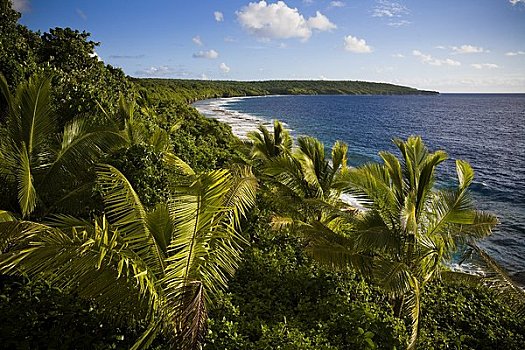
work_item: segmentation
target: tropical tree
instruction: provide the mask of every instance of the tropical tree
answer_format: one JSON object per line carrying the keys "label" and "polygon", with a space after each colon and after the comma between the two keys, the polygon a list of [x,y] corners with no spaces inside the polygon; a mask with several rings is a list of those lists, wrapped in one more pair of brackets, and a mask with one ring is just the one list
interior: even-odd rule
{"label": "tropical tree", "polygon": [[[393,307],[397,315],[408,315],[411,320],[412,329],[409,348],[415,348],[418,333],[420,293],[427,282],[439,276],[458,247],[489,235],[498,219],[493,215],[476,210],[469,194],[469,188],[475,174],[468,162],[456,160],[457,187],[453,189],[438,189],[434,186],[436,167],[448,158],[444,151],[430,153],[420,137],[409,137],[407,141],[397,139],[393,141],[401,153],[401,159],[388,152],[380,152],[382,164],[370,163],[345,173],[343,182],[346,191],[359,197],[366,209],[354,217],[350,231],[343,237],[331,230],[328,239],[321,240],[325,260],[336,266],[359,265],[359,256],[371,258],[361,261],[370,263],[367,267],[371,269],[373,278],[392,298]],[[329,245],[334,245],[334,254],[330,254]]]}
{"label": "tropical tree", "polygon": [[[229,276],[234,273],[240,258],[240,247],[245,242],[240,233],[241,219],[255,202],[256,181],[249,168],[238,168],[232,171],[220,170],[189,176],[188,184],[177,188],[175,197],[167,203],[161,203],[148,212],[127,179],[115,167],[100,164],[97,168],[97,180],[102,190],[106,215],[89,222],[64,215],[54,216],[47,225],[25,221],[0,223],[0,247],[3,253],[0,257],[0,272],[6,274],[26,274],[32,277],[41,277],[63,289],[76,292],[79,296],[95,300],[105,310],[148,322],[148,327],[132,349],[146,349],[158,334],[164,334],[177,348],[194,349],[199,348],[203,340],[208,308],[217,292],[225,287]],[[186,172],[192,173],[186,165]]]}
{"label": "tropical tree", "polygon": [[334,210],[340,214],[340,209],[348,206],[341,199],[341,188],[338,184],[343,175],[348,171],[347,163],[347,145],[341,142],[336,142],[332,148],[331,160],[327,158],[323,144],[318,140],[312,137],[299,137],[297,141],[298,147],[294,152],[283,152],[266,160],[262,166],[262,173],[267,176],[270,183],[273,187],[271,191],[274,199],[276,210],[279,215],[274,218],[274,223],[278,226],[291,224],[298,225],[308,224],[310,220],[318,220],[331,218]]}
{"label": "tropical tree", "polygon": [[5,123],[5,134],[0,141],[0,176],[6,185],[16,187],[18,208],[8,208],[17,212],[23,217],[28,217],[39,205],[43,213],[50,209],[51,203],[64,206],[68,203],[74,203],[70,199],[83,190],[88,179],[91,179],[93,165],[99,160],[101,155],[116,147],[126,143],[116,127],[95,125],[84,119],[77,118],[71,121],[59,132],[56,118],[51,101],[51,78],[47,76],[34,76],[28,81],[19,85],[15,94],[11,94],[5,78],[0,75],[0,88],[7,107],[5,115],[2,119]]}
{"label": "tropical tree", "polygon": [[278,120],[273,120],[273,134],[263,125],[258,126],[259,132],[255,131],[249,132],[247,136],[252,142],[252,157],[263,160],[269,160],[282,154],[287,154],[291,153],[293,141],[289,133]]}

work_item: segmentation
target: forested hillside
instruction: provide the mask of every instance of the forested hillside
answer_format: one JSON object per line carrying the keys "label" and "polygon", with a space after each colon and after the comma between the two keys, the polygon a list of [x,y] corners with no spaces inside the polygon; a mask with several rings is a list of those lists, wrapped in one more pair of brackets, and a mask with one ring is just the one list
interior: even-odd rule
{"label": "forested hillside", "polygon": [[307,95],[328,94],[336,95],[341,94],[357,95],[362,94],[388,95],[393,94],[436,94],[438,92],[418,90],[413,88],[384,83],[377,83],[358,81],[337,81],[293,80],[253,81],[217,81],[170,79],[132,79],[137,83],[149,91],[161,94],[171,91],[186,102],[193,102],[200,99],[223,97],[271,95],[279,94],[286,95],[294,95],[303,94]]}

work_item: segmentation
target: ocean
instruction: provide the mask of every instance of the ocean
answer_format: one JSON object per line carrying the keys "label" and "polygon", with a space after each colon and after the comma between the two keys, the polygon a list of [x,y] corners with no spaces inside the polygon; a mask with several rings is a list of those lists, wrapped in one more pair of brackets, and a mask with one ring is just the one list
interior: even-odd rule
{"label": "ocean", "polygon": [[283,121],[294,137],[302,135],[311,135],[323,141],[328,148],[338,139],[349,145],[349,165],[357,166],[366,162],[379,160],[378,152],[385,149],[399,155],[392,141],[393,137],[405,139],[411,135],[421,135],[428,148],[432,151],[439,149],[445,150],[450,155],[438,175],[442,186],[453,182],[455,177],[454,159],[463,159],[469,161],[476,173],[471,189],[478,208],[495,213],[501,223],[490,237],[483,240],[480,245],[485,249],[512,274],[525,282],[525,94],[442,94],[427,96],[412,95],[406,96],[333,95],[297,96],[276,96],[218,99],[197,102],[193,105],[205,115],[228,123],[236,135],[242,138],[259,124],[270,126],[273,119]]}

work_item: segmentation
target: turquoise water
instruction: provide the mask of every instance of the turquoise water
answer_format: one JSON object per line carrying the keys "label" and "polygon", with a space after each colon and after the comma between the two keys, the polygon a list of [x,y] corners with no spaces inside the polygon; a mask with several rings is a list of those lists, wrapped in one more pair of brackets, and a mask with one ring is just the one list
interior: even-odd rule
{"label": "turquoise water", "polygon": [[491,211],[497,215],[501,223],[492,236],[482,242],[483,246],[512,273],[525,276],[525,94],[442,94],[434,96],[278,96],[240,99],[223,99],[199,102],[195,105],[205,114],[229,123],[237,134],[242,136],[259,123],[267,124],[273,119],[283,120],[294,136],[305,134],[316,136],[328,146],[340,139],[349,145],[349,163],[354,166],[378,158],[377,153],[381,150],[397,151],[391,141],[394,137],[405,138],[411,135],[421,135],[430,150],[442,149],[448,152],[450,157],[440,175],[443,183],[452,182],[455,175],[454,159],[464,159],[470,162],[477,174],[472,189],[474,198],[481,209]]}

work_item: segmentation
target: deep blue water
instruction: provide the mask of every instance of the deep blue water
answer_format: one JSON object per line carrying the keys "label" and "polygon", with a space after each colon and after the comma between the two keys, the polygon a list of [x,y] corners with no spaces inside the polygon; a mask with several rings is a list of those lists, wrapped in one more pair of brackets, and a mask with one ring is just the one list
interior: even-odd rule
{"label": "deep blue water", "polygon": [[421,135],[431,151],[441,149],[446,150],[450,157],[440,175],[442,182],[452,181],[455,176],[454,158],[468,160],[476,171],[475,182],[472,187],[473,195],[479,208],[495,213],[501,222],[492,236],[483,241],[482,245],[512,273],[525,273],[525,94],[443,94],[430,96],[278,96],[241,99],[222,100],[219,104],[227,113],[231,112],[249,121],[252,116],[265,120],[278,119],[284,121],[295,136],[306,134],[317,137],[329,147],[338,139],[349,144],[349,165],[358,165],[371,160],[378,160],[377,153],[381,150],[397,151],[391,141],[394,137],[405,138],[411,135]]}

